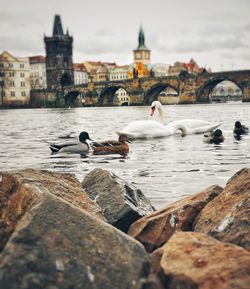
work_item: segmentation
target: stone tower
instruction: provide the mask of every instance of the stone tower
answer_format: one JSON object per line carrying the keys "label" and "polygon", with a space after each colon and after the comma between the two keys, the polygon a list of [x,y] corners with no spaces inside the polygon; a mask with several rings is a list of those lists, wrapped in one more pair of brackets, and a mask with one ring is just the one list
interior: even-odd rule
{"label": "stone tower", "polygon": [[64,86],[74,84],[74,75],[73,66],[72,49],[73,37],[69,35],[68,30],[66,34],[64,34],[62,26],[61,19],[59,15],[55,15],[54,22],[53,33],[52,37],[44,37],[45,46],[46,52],[46,67],[47,87],[50,89],[60,89]]}
{"label": "stone tower", "polygon": [[142,26],[141,26],[139,31],[138,42],[138,46],[134,51],[133,49],[134,58],[134,62],[141,62],[144,64],[149,64],[150,62],[150,51],[145,45],[145,37],[144,32]]}

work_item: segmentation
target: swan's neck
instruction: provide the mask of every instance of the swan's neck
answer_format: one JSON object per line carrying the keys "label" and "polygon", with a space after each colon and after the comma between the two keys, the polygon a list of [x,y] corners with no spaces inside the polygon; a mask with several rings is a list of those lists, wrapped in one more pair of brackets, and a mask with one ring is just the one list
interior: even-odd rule
{"label": "swan's neck", "polygon": [[161,105],[160,107],[159,105],[158,109],[160,118],[160,122],[163,123],[164,119],[164,113]]}
{"label": "swan's neck", "polygon": [[187,131],[186,127],[184,125],[180,124],[179,126],[178,124],[177,131],[180,130],[182,134],[183,135],[187,135],[188,132]]}

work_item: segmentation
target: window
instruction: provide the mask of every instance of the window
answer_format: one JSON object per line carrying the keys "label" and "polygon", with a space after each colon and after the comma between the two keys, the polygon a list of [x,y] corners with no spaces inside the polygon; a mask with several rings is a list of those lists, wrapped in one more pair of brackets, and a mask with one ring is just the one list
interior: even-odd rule
{"label": "window", "polygon": [[20,64],[20,68],[25,68],[24,64]]}
{"label": "window", "polygon": [[15,95],[15,91],[11,91],[11,96],[14,97]]}
{"label": "window", "polygon": [[9,63],[9,67],[12,68],[13,68],[13,63]]}
{"label": "window", "polygon": [[26,96],[26,92],[24,91],[23,91],[20,93],[22,94],[20,95],[25,97]]}
{"label": "window", "polygon": [[25,82],[23,81],[21,81],[20,84],[21,87],[25,87]]}
{"label": "window", "polygon": [[12,80],[10,80],[10,87],[14,87],[15,86],[15,82]]}
{"label": "window", "polygon": [[0,68],[3,68],[4,66],[4,64],[2,63],[0,63]]}
{"label": "window", "polygon": [[136,58],[139,59],[141,58],[141,53],[140,52],[136,52]]}
{"label": "window", "polygon": [[12,71],[9,72],[9,77],[14,77],[14,72]]}
{"label": "window", "polygon": [[25,73],[21,72],[20,75],[21,78],[24,78],[25,77]]}

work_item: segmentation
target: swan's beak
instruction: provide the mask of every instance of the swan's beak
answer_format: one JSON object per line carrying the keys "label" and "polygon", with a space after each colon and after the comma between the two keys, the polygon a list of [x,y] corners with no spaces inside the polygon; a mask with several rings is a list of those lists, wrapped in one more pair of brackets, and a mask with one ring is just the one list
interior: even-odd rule
{"label": "swan's beak", "polygon": [[154,106],[152,107],[151,108],[151,112],[150,114],[152,117],[155,111],[155,106]]}

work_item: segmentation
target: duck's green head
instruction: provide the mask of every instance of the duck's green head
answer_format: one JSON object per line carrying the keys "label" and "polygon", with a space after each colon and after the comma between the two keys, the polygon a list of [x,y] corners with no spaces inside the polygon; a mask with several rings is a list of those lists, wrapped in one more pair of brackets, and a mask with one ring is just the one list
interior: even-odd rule
{"label": "duck's green head", "polygon": [[80,133],[79,136],[79,140],[80,142],[84,142],[88,139],[91,140],[88,133],[84,131]]}
{"label": "duck's green head", "polygon": [[222,131],[220,129],[216,129],[213,133],[213,134],[215,137],[219,137],[222,136]]}

